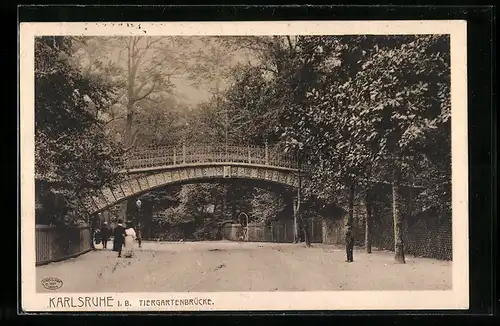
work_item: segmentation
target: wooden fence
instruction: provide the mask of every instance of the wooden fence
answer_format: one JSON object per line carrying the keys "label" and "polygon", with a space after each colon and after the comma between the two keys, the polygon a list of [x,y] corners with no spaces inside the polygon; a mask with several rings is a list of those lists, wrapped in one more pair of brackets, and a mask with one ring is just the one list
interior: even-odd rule
{"label": "wooden fence", "polygon": [[85,225],[74,227],[64,227],[66,228],[52,226],[38,225],[36,227],[36,266],[67,259],[83,254],[91,250],[91,230],[89,226]]}
{"label": "wooden fence", "polygon": [[[227,224],[223,230],[223,238],[227,240],[236,241],[270,242],[283,243],[293,243],[294,231],[293,221],[276,222],[268,225],[252,223],[248,223],[248,229],[240,224]],[[323,241],[322,230],[322,221],[318,219],[309,219],[305,221],[308,223],[311,240],[311,243],[320,243]]]}

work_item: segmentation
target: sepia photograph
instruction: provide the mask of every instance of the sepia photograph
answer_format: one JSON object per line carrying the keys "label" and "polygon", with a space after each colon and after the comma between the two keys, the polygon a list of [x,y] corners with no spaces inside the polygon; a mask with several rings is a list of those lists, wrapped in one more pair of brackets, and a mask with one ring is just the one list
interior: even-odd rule
{"label": "sepia photograph", "polygon": [[464,308],[468,307],[466,75],[465,22],[409,23],[408,30],[367,22],[363,32],[356,33],[351,22],[334,22],[331,29],[303,22],[279,24],[275,29],[248,22],[236,31],[224,23],[192,23],[198,32],[186,28],[176,33],[158,23],[90,23],[26,24],[30,55],[24,57],[21,27],[21,148],[25,163],[22,173],[23,212],[21,216],[23,307],[46,311],[152,310],[390,309],[391,304],[406,308]]}

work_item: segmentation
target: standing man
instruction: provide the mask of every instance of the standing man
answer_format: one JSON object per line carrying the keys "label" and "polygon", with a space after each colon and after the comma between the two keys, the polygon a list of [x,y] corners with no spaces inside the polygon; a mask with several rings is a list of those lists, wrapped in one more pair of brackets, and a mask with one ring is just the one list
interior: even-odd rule
{"label": "standing man", "polygon": [[103,249],[107,249],[107,243],[109,239],[110,234],[110,230],[108,226],[108,224],[106,221],[103,223],[103,227],[101,229],[101,233],[103,245]]}
{"label": "standing man", "polygon": [[113,242],[113,251],[117,251],[118,253],[118,257],[121,257],[122,249],[124,244],[125,238],[125,228],[123,224],[123,220],[119,219],[118,221],[118,225],[114,228],[113,237],[114,237]]}
{"label": "standing man", "polygon": [[350,227],[349,225],[346,234],[346,250],[347,258],[346,262],[353,262],[353,252],[354,242],[354,238],[351,225]]}

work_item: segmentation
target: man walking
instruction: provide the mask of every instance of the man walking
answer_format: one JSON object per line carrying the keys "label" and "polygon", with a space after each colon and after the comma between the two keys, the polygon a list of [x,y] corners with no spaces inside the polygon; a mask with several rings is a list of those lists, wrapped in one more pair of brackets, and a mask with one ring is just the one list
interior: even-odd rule
{"label": "man walking", "polygon": [[108,226],[108,224],[106,221],[103,223],[103,227],[101,229],[101,234],[103,245],[103,249],[107,249],[107,243],[109,239],[110,234],[110,230]]}
{"label": "man walking", "polygon": [[353,256],[354,238],[351,226],[349,226],[346,233],[346,250],[347,258],[346,262],[353,262]]}
{"label": "man walking", "polygon": [[141,248],[142,248],[142,227],[140,221],[137,226],[137,235],[138,247]]}
{"label": "man walking", "polygon": [[113,251],[117,251],[118,253],[118,257],[121,257],[122,249],[124,244],[125,238],[125,229],[123,224],[123,220],[119,219],[121,220],[118,220],[118,225],[114,228],[113,237],[114,237],[113,242]]}

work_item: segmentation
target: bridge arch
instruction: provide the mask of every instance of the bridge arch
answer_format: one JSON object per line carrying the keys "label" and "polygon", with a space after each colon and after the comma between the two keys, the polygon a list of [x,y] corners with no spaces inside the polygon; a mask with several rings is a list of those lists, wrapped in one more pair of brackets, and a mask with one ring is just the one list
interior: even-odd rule
{"label": "bridge arch", "polygon": [[100,190],[97,195],[84,198],[82,201],[88,213],[92,215],[105,210],[127,199],[165,186],[184,183],[213,182],[219,180],[229,180],[233,179],[248,180],[252,180],[280,185],[295,188],[299,186],[299,179],[302,175],[296,169],[274,166],[246,163],[210,162],[212,163],[194,163],[178,165],[141,168],[135,169],[128,172],[129,178],[111,187],[105,187]]}

